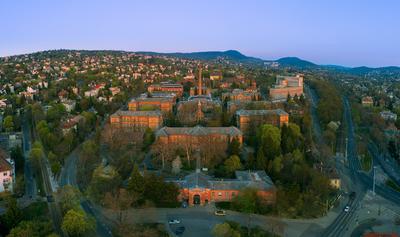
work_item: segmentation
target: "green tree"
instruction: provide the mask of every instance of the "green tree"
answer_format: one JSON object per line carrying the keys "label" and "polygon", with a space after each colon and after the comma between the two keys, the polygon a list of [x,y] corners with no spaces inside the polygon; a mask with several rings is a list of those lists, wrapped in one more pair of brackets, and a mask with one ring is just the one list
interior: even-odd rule
{"label": "green tree", "polygon": [[5,117],[3,122],[3,126],[6,132],[12,132],[14,130],[14,126],[13,117],[10,115],[9,115]]}
{"label": "green tree", "polygon": [[263,150],[262,148],[259,148],[257,152],[256,159],[256,169],[261,170],[265,170],[266,168],[266,161]]}
{"label": "green tree", "polygon": [[29,158],[32,163],[33,166],[37,172],[39,171],[40,167],[41,160],[43,159],[43,155],[44,155],[42,147],[39,142],[35,142],[32,149],[31,149],[30,153]]}
{"label": "green tree", "polygon": [[62,213],[65,214],[70,210],[73,209],[79,209],[80,207],[80,197],[81,195],[78,189],[73,187],[69,185],[67,185],[58,189],[57,191],[59,199],[58,198],[61,207]]}
{"label": "green tree", "polygon": [[140,196],[143,194],[144,190],[144,177],[140,174],[138,166],[135,164],[131,173],[130,177],[128,181],[127,190],[132,193],[134,193]]}
{"label": "green tree", "polygon": [[95,223],[93,219],[88,217],[83,210],[79,209],[78,210],[72,209],[65,214],[65,215],[63,219],[62,226],[62,230],[66,232],[69,236],[74,237],[84,236],[89,232],[94,230],[95,228]]}
{"label": "green tree", "polygon": [[21,222],[23,218],[23,213],[21,210],[17,205],[17,201],[16,199],[12,197],[8,197],[8,198],[6,201],[6,208],[7,208],[5,213],[1,218],[7,228],[10,229],[11,229],[18,225],[17,224]]}
{"label": "green tree", "polygon": [[117,171],[116,172],[115,168],[109,165],[108,166],[100,165],[94,170],[88,191],[91,198],[92,197],[94,201],[98,202],[102,200],[107,192],[111,192],[112,193],[118,189],[121,184],[121,178]]}
{"label": "green tree", "polygon": [[268,160],[272,160],[277,156],[281,154],[281,134],[280,129],[276,127],[268,124],[263,124],[259,129],[257,135],[259,147],[262,148],[264,153]]}
{"label": "green tree", "polygon": [[145,131],[145,132],[143,136],[143,149],[147,151],[153,142],[154,142],[155,138],[154,133],[151,128],[147,128]]}
{"label": "green tree", "polygon": [[229,144],[228,149],[228,153],[231,157],[233,155],[240,156],[241,150],[241,145],[238,139],[236,138],[234,138]]}
{"label": "green tree", "polygon": [[224,165],[226,170],[229,174],[233,174],[236,170],[238,170],[242,169],[242,165],[240,159],[237,155],[231,155],[226,161],[225,159]]}
{"label": "green tree", "polygon": [[288,126],[284,125],[281,130],[281,144],[282,150],[284,154],[289,153],[296,149],[302,149],[303,145],[303,140],[304,140],[299,126],[298,125],[290,122]]}
{"label": "green tree", "polygon": [[12,229],[7,237],[38,237],[54,235],[55,234],[52,234],[53,229],[52,224],[50,221],[44,221],[35,220],[31,221],[23,221],[18,224],[18,226]]}
{"label": "green tree", "polygon": [[235,199],[233,204],[236,209],[247,214],[248,216],[247,228],[248,230],[248,236],[250,236],[250,230],[251,214],[255,213],[257,209],[257,203],[259,203],[257,192],[257,190],[252,188],[247,188],[243,190],[239,193],[239,194]]}

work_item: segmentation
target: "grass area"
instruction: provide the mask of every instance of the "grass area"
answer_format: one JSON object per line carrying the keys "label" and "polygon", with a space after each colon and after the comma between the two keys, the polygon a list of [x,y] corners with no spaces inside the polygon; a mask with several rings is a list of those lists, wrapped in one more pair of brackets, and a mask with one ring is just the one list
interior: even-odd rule
{"label": "grass area", "polygon": [[392,180],[391,179],[387,179],[385,184],[389,187],[398,192],[400,192],[400,186],[399,186]]}
{"label": "grass area", "polygon": [[250,231],[247,227],[245,223],[239,223],[231,221],[227,221],[224,223],[229,224],[229,225],[232,230],[236,231],[237,234],[242,237],[255,237],[253,236],[262,237],[277,237],[281,236],[275,233],[282,233],[283,231],[283,226],[276,223],[271,231],[267,231],[263,229],[258,226],[250,228]]}
{"label": "grass area", "polygon": [[364,156],[362,156],[360,160],[361,166],[362,169],[367,172],[371,170],[372,166],[372,158],[368,151]]}

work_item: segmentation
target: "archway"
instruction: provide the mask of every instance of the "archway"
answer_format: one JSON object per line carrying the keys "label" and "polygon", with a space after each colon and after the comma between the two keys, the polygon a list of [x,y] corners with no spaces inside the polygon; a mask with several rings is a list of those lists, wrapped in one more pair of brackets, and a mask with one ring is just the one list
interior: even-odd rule
{"label": "archway", "polygon": [[193,196],[193,204],[196,205],[200,205],[201,203],[201,199],[199,194],[197,194]]}

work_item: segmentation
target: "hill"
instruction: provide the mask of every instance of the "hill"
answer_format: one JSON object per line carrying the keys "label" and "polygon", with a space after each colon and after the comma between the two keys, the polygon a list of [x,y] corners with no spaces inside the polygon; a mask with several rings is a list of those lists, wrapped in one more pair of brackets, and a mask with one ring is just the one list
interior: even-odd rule
{"label": "hill", "polygon": [[262,63],[263,61],[262,59],[251,57],[244,55],[238,51],[234,50],[229,50],[225,51],[212,51],[198,52],[182,53],[178,52],[172,53],[168,53],[146,52],[135,52],[137,53],[147,55],[157,55],[175,57],[180,58],[184,58],[198,60],[216,60],[221,59],[230,60],[235,62],[250,63]]}

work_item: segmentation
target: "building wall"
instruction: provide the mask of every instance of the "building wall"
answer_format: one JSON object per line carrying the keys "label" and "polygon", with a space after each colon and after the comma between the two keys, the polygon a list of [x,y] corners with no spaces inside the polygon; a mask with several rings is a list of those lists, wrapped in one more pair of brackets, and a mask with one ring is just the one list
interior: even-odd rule
{"label": "building wall", "polygon": [[12,170],[8,170],[0,173],[0,193],[6,191],[11,191],[12,193],[13,187],[12,188],[13,181],[13,177]]}
{"label": "building wall", "polygon": [[273,100],[277,100],[286,99],[289,94],[292,97],[296,96],[294,95],[301,96],[299,95],[303,94],[303,87],[286,87],[282,88],[272,88],[269,90],[270,98]]}
{"label": "building wall", "polygon": [[150,85],[148,88],[148,92],[152,93],[152,92],[156,91],[163,92],[169,92],[174,93],[179,97],[181,97],[183,94],[183,87],[169,87],[161,85]]}
{"label": "building wall", "polygon": [[163,123],[163,120],[161,116],[112,116],[111,115],[110,120],[111,125],[115,126],[126,127],[149,127],[154,130],[155,130],[161,127]]}
{"label": "building wall", "polygon": [[153,106],[159,109],[164,112],[168,112],[172,111],[173,106],[173,102],[171,101],[149,101],[143,100],[145,101],[132,101],[128,103],[128,107],[130,111],[135,111],[140,110],[142,106]]}
{"label": "building wall", "polygon": [[[189,189],[185,188],[180,190],[180,194],[178,196],[178,201],[187,201],[190,206],[194,205],[195,194],[200,196],[200,205],[204,205],[211,202],[229,202],[239,195],[240,190],[217,190],[198,188]],[[270,204],[275,203],[276,199],[276,191],[273,189],[265,191],[266,190],[261,190],[256,193],[264,200],[266,204]]]}
{"label": "building wall", "polygon": [[240,130],[246,135],[250,134],[252,128],[256,128],[261,125],[266,123],[269,124],[279,127],[283,126],[285,124],[287,125],[289,122],[289,116],[287,115],[271,114],[267,114],[263,115],[238,115],[237,118],[237,125]]}

